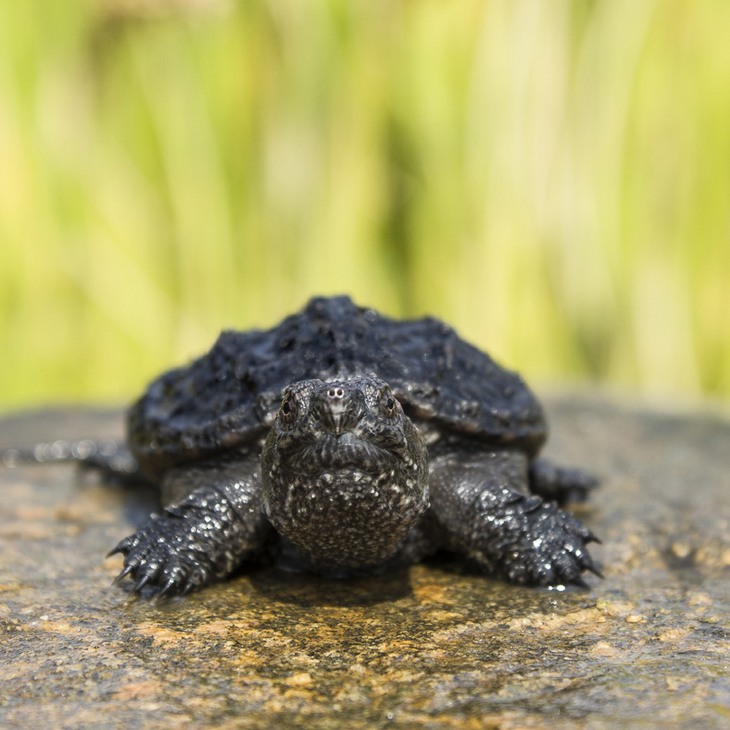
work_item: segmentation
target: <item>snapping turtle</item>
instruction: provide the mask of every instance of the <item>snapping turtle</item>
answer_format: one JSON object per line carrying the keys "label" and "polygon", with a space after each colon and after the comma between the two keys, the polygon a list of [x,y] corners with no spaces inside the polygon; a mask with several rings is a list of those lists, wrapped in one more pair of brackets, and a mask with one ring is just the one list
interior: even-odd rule
{"label": "snapping turtle", "polygon": [[209,353],[187,366],[162,374],[132,407],[128,416],[128,452],[105,455],[91,448],[68,447],[59,456],[126,473],[137,468],[161,489],[164,512],[111,551],[124,554],[124,567],[117,580],[131,575],[136,593],[148,584],[155,595],[183,594],[230,574],[245,560],[274,560],[287,567],[342,577],[414,562],[442,548],[464,554],[483,570],[516,583],[548,586],[571,583],[585,585],[581,576],[586,569],[598,574],[585,545],[596,538],[581,522],[557,506],[565,500],[584,497],[595,481],[581,471],[556,467],[536,457],[547,435],[541,406],[519,376],[496,365],[490,357],[460,339],[451,327],[433,318],[399,322],[355,305],[346,297],[312,299],[304,309],[268,331],[223,332]]}

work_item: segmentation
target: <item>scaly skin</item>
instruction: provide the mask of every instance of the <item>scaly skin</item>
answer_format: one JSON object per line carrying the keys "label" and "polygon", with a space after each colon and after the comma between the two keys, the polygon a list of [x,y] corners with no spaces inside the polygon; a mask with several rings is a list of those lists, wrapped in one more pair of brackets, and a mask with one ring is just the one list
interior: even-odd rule
{"label": "scaly skin", "polygon": [[476,441],[448,435],[432,443],[428,479],[426,450],[416,427],[403,412],[385,383],[373,377],[344,381],[303,381],[287,389],[276,421],[264,446],[260,469],[257,447],[242,448],[219,458],[171,470],[164,476],[163,493],[174,503],[139,532],[123,540],[114,551],[125,554],[125,566],[118,579],[130,576],[135,580],[135,593],[145,588],[154,595],[185,594],[232,573],[243,561],[275,556],[280,534],[287,542],[287,564],[292,568],[292,552],[300,567],[339,577],[380,569],[384,564],[415,561],[442,548],[463,553],[483,570],[514,583],[532,585],[585,584],[581,576],[587,570],[599,574],[585,546],[596,538],[581,522],[538,495],[529,495],[529,488],[556,496],[588,489],[593,481],[580,472],[530,462],[520,451],[490,449]]}

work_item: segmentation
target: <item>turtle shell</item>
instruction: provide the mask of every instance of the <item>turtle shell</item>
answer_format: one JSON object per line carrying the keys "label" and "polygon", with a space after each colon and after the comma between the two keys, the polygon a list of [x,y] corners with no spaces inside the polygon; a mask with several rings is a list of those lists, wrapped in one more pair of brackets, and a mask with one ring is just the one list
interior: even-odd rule
{"label": "turtle shell", "polygon": [[541,407],[520,376],[497,365],[489,356],[463,341],[449,325],[431,317],[415,320],[395,320],[355,305],[348,297],[313,298],[301,312],[288,317],[269,331],[223,332],[209,352],[189,365],[166,372],[156,379],[128,413],[129,446],[148,475],[158,474],[173,465],[183,463],[245,444],[264,435],[272,424],[284,389],[291,383],[305,379],[339,380],[372,373],[388,383],[409,416],[431,422],[435,427],[499,445],[509,445],[533,456],[545,440],[546,428]]}

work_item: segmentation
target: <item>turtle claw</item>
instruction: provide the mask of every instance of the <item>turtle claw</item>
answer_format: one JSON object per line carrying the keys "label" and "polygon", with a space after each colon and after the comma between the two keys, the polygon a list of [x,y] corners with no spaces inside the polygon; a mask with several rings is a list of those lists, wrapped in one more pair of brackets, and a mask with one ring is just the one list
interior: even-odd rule
{"label": "turtle claw", "polygon": [[601,579],[605,579],[603,573],[594,565],[592,561],[590,561],[590,564],[586,565],[585,569],[589,571]]}
{"label": "turtle claw", "polygon": [[148,584],[151,581],[152,577],[150,574],[144,574],[137,582],[132,589],[132,593],[139,594],[144,586]]}
{"label": "turtle claw", "polygon": [[178,581],[174,577],[170,577],[164,585],[160,588],[155,597],[157,599],[161,599],[169,597],[177,592],[178,585]]}
{"label": "turtle claw", "polygon": [[[572,585],[585,589],[589,587],[582,574],[587,570],[602,577],[586,547],[586,543],[599,541],[595,535],[573,516],[560,510],[554,502],[544,502],[538,497],[531,497],[518,504],[519,514],[525,520],[517,523],[518,540],[514,544],[516,548],[510,552],[504,551],[505,568],[503,573],[511,582],[549,587]],[[540,503],[535,505],[536,498]]]}
{"label": "turtle claw", "polygon": [[188,553],[182,546],[181,532],[184,537],[190,529],[187,520],[172,516],[156,517],[137,533],[122,540],[109,554],[123,553],[124,557],[124,567],[113,582],[117,584],[128,577],[136,581],[131,590],[132,595],[143,595],[150,598],[162,598],[177,595],[184,595],[209,583],[214,574],[211,566],[201,560],[198,543],[194,543]]}
{"label": "turtle claw", "polygon": [[[127,564],[118,575],[114,578],[113,583],[115,585],[119,583],[132,573],[133,573],[135,566],[131,564]],[[115,551],[113,551],[108,555],[111,555],[121,551],[115,549]]]}

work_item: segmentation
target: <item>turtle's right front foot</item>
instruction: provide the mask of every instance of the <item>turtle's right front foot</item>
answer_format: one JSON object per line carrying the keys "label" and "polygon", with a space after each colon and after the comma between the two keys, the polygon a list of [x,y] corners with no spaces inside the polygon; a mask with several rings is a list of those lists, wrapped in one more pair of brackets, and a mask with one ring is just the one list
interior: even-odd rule
{"label": "turtle's right front foot", "polygon": [[229,488],[225,484],[217,487],[204,486],[194,490],[184,501],[166,508],[162,516],[153,516],[149,523],[138,532],[122,540],[110,554],[121,553],[125,555],[124,566],[116,582],[130,576],[135,582],[132,592],[138,594],[148,585],[153,596],[184,595],[228,575],[245,559],[254,558],[261,552],[271,529],[253,496],[236,483]]}
{"label": "turtle's right front foot", "polygon": [[184,595],[209,583],[216,577],[212,566],[206,556],[205,546],[190,533],[189,526],[184,518],[167,515],[156,516],[140,531],[122,540],[108,555],[122,553],[124,557],[124,567],[114,582],[119,582],[128,577],[136,582],[131,592],[139,595],[144,587],[149,586],[152,597]]}

